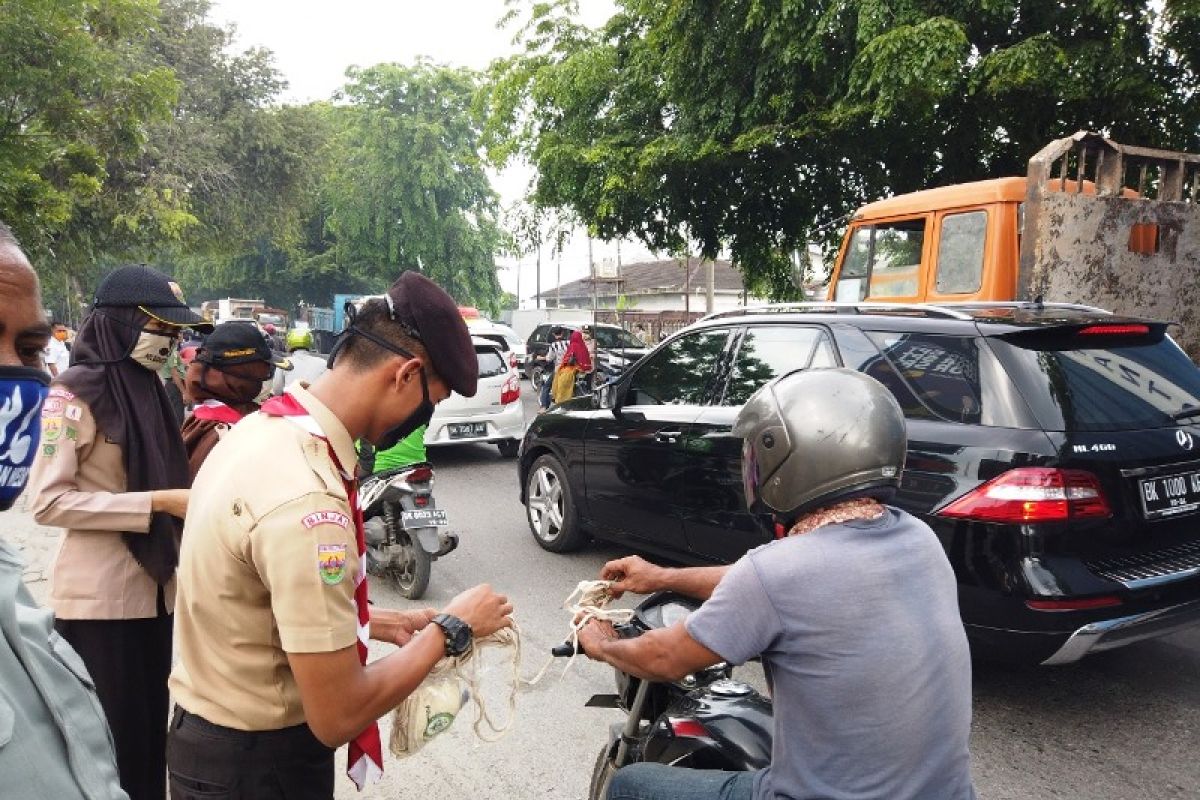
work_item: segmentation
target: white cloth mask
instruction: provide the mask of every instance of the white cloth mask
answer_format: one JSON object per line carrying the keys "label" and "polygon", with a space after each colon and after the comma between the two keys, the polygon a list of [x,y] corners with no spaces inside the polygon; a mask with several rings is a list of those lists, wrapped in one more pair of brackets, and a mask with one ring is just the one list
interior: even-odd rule
{"label": "white cloth mask", "polygon": [[165,364],[175,345],[175,339],[170,336],[146,331],[142,331],[129,357],[142,366],[152,371],[157,371]]}

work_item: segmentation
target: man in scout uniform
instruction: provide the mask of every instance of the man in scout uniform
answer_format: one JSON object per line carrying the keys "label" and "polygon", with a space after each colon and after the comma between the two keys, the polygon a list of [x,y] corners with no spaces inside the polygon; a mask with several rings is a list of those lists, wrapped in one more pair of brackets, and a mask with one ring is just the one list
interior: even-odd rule
{"label": "man in scout uniform", "polygon": [[[360,787],[382,773],[382,754],[376,721],[415,690],[440,657],[467,652],[473,639],[510,625],[511,604],[483,584],[459,595],[439,614],[432,610],[401,612],[367,607],[361,516],[355,503],[355,439],[362,438],[386,449],[429,420],[435,405],[454,391],[469,397],[475,394],[478,366],[470,336],[453,300],[427,278],[407,271],[383,297],[367,301],[351,321],[331,356],[332,368],[311,386],[296,386],[235,426],[214,448],[197,475],[187,517],[179,576],[176,665],[169,684],[178,705],[171,726],[168,759],[172,798],[332,798],[334,785],[333,748],[350,742],[348,773]],[[401,649],[366,665],[367,637],[400,645]]]}

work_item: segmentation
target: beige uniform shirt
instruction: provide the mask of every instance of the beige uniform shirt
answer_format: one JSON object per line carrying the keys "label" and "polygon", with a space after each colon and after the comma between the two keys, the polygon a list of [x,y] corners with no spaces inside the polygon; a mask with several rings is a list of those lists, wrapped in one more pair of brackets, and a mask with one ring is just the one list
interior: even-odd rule
{"label": "beige uniform shirt", "polygon": [[[359,563],[354,526],[344,484],[325,443],[288,419],[258,412],[241,420],[214,448],[195,478],[184,532],[175,625],[176,664],[168,685],[179,706],[216,724],[248,731],[274,730],[304,722],[300,695],[286,653],[334,652],[356,644],[357,613],[353,594]],[[356,459],[353,441],[338,418],[299,385],[289,391],[314,416],[343,463],[352,469]]]}
{"label": "beige uniform shirt", "polygon": [[[35,520],[40,524],[65,528],[49,568],[50,605],[58,618],[100,620],[155,618],[158,583],[135,561],[123,539],[122,532],[147,533],[151,515],[151,492],[126,492],[126,477],[122,450],[99,429],[88,405],[61,386],[54,386],[43,407],[40,452],[31,471],[29,494]],[[164,598],[168,612],[174,605],[174,578],[164,588]]]}

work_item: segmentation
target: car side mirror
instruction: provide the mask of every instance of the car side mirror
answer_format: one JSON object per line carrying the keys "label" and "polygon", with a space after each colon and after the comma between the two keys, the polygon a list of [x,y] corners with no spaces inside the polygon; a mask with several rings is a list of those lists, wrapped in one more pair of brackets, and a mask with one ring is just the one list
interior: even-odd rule
{"label": "car side mirror", "polygon": [[617,411],[618,397],[617,388],[615,383],[611,381],[601,385],[595,395],[597,399],[597,407],[601,409],[612,409],[615,415]]}

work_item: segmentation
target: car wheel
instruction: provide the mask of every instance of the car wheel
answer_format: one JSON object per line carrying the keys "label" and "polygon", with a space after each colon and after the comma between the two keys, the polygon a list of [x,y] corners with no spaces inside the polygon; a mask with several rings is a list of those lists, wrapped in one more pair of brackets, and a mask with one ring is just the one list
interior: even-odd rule
{"label": "car wheel", "polygon": [[526,500],[527,518],[532,534],[539,545],[548,551],[561,553],[577,550],[585,544],[587,539],[579,524],[565,470],[558,460],[552,455],[546,454],[536,460],[529,471],[526,486]]}
{"label": "car wheel", "polygon": [[511,439],[498,442],[497,444],[501,457],[506,458],[513,458],[517,456],[520,444],[519,440]]}

